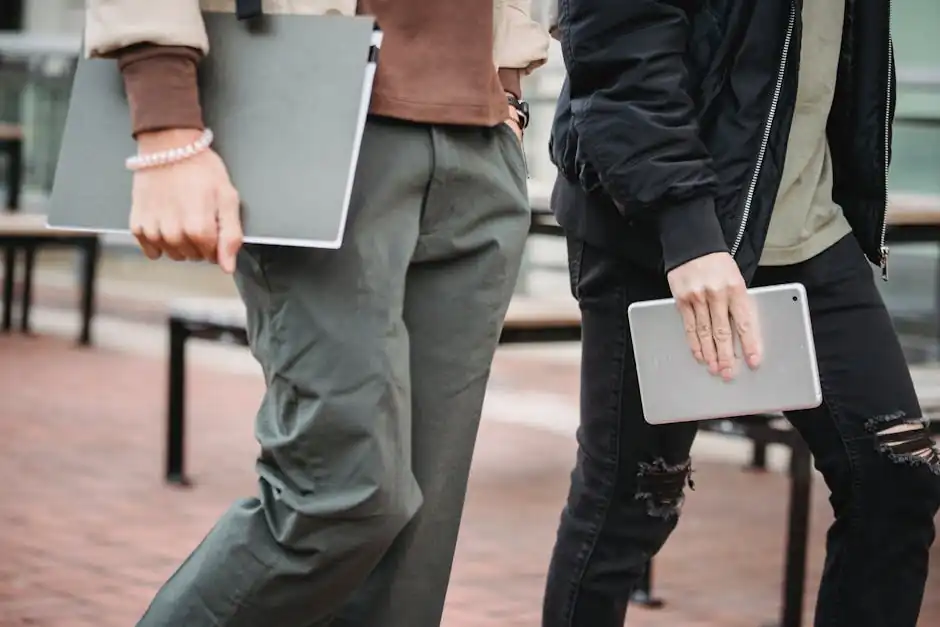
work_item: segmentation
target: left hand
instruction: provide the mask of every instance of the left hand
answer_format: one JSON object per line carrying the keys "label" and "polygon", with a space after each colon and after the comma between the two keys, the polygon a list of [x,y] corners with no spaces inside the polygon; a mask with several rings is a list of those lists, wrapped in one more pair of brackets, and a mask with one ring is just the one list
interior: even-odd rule
{"label": "left hand", "polygon": [[508,108],[508,116],[505,123],[510,127],[520,143],[523,141],[523,131],[519,122],[518,113],[514,107],[510,105]]}

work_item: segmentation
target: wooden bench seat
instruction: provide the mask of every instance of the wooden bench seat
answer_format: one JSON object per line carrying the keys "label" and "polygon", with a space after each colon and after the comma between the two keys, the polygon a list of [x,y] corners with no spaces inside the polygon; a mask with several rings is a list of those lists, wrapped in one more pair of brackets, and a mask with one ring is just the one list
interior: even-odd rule
{"label": "wooden bench seat", "polygon": [[940,226],[940,195],[902,194],[896,194],[891,197],[888,214],[888,225],[894,227],[917,226]]}
{"label": "wooden bench seat", "polygon": [[89,237],[89,233],[56,229],[47,227],[45,215],[29,213],[14,209],[9,211],[0,211],[0,237],[54,237],[58,238],[79,237]]}
{"label": "wooden bench seat", "polygon": [[[580,326],[580,311],[572,298],[549,303],[518,297],[511,302],[505,321],[505,327],[518,328],[529,328],[543,326],[559,327]],[[175,300],[170,304],[169,316],[195,322],[203,322],[228,326],[244,326],[246,322],[246,314],[244,306],[240,300],[221,298],[186,298]]]}
{"label": "wooden bench seat", "polygon": [[244,327],[247,322],[246,310],[243,303],[239,299],[217,298],[197,298],[189,298],[177,299],[171,302],[169,310],[170,317],[186,321],[213,324],[229,327]]}
{"label": "wooden bench seat", "polygon": [[14,124],[4,123],[0,123],[0,142],[14,142],[23,140],[23,132],[21,127]]}
{"label": "wooden bench seat", "polygon": [[[504,327],[509,329],[558,328],[580,327],[580,312],[572,298],[549,303],[532,299],[517,297],[511,302],[505,321]],[[212,324],[232,328],[246,326],[246,313],[243,303],[237,299],[217,298],[184,298],[175,300],[171,304],[169,310],[170,317],[194,323]]]}

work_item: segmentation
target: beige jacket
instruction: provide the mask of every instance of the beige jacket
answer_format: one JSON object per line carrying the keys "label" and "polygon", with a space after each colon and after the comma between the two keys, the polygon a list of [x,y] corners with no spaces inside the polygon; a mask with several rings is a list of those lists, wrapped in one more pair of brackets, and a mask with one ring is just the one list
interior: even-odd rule
{"label": "beige jacket", "polygon": [[[201,11],[235,12],[235,0],[87,0],[85,39],[87,56],[103,56],[130,45],[146,42],[163,45],[186,46],[208,52],[209,47]],[[494,51],[494,62],[497,68],[516,68],[528,73],[545,62],[548,51],[548,39],[540,26],[530,18],[531,0],[493,0],[495,14]],[[321,14],[334,13],[353,16],[356,12],[357,0],[263,0],[263,8],[268,13]]]}

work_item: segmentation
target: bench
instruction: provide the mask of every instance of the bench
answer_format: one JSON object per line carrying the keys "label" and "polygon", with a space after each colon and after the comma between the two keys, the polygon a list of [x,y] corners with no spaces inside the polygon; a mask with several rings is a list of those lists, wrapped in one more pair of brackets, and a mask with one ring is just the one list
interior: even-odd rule
{"label": "bench", "polygon": [[[165,481],[178,485],[190,485],[185,473],[185,402],[186,344],[191,338],[247,346],[246,313],[241,301],[230,299],[185,299],[175,301],[171,306],[168,319],[169,336],[168,384],[165,455]],[[580,315],[574,303],[567,299],[555,307],[546,307],[530,301],[515,299],[510,306],[500,338],[500,344],[579,341],[581,336]]]}
{"label": "bench", "polygon": [[21,311],[19,325],[20,331],[29,333],[36,254],[40,248],[52,246],[63,246],[76,248],[84,254],[81,269],[81,328],[78,343],[84,346],[91,344],[91,325],[94,313],[95,286],[100,249],[99,238],[95,235],[46,228],[44,216],[25,212],[0,212],[0,250],[2,254],[4,273],[2,287],[3,310],[0,322],[0,331],[9,332],[13,325],[14,288],[18,255],[22,252],[25,261],[20,299]]}

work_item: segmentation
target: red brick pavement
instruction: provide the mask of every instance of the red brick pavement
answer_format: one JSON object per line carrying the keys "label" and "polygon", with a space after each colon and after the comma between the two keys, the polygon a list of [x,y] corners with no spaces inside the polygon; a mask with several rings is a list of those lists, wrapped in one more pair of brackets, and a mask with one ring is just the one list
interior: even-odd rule
{"label": "red brick pavement", "polygon": [[[253,490],[251,420],[262,387],[257,379],[192,367],[190,460],[196,486],[189,490],[166,487],[160,481],[164,375],[161,361],[103,350],[76,350],[69,342],[45,338],[0,337],[0,477],[0,627],[124,627],[132,625],[157,587],[233,499]],[[481,434],[444,622],[445,627],[535,627],[546,565],[574,451],[571,439],[520,426],[486,420]],[[778,603],[787,484],[782,476],[747,474],[729,465],[699,464],[696,490],[687,504],[682,524],[657,561],[657,590],[668,602],[662,611],[636,610],[631,613],[630,627],[755,627],[774,617]],[[809,593],[820,569],[822,538],[829,517],[823,489],[815,491]],[[940,567],[934,567],[921,626],[940,624]],[[507,352],[499,356],[494,379],[501,386],[518,386],[519,357]],[[574,384],[555,381],[549,389],[574,391]]]}

